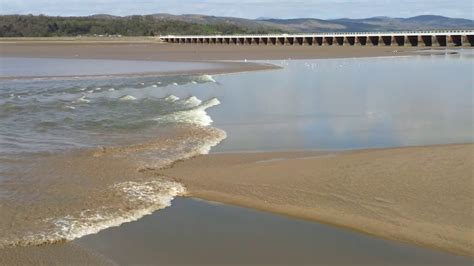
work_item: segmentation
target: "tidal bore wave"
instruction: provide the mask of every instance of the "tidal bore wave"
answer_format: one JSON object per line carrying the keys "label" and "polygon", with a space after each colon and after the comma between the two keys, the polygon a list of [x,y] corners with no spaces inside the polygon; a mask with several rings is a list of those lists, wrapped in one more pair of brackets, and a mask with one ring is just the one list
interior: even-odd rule
{"label": "tidal bore wave", "polygon": [[212,120],[205,110],[220,104],[217,98],[202,100],[194,96],[180,98],[172,94],[164,95],[159,89],[173,84],[190,85],[215,81],[210,75],[191,77],[136,78],[105,80],[33,80],[5,81],[0,96],[0,212],[0,247],[35,245],[71,240],[137,219],[169,206],[174,197],[186,194],[186,189],[179,182],[155,174],[154,170],[168,167],[177,161],[207,153],[227,136],[224,131],[211,127]]}

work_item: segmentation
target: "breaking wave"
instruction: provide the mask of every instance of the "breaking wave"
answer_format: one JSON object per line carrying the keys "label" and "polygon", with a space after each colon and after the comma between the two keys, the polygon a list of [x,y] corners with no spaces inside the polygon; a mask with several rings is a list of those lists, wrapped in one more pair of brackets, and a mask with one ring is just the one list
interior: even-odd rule
{"label": "breaking wave", "polygon": [[[119,226],[124,223],[135,221],[156,211],[170,206],[173,199],[177,196],[184,195],[185,189],[181,184],[171,181],[158,179],[145,182],[135,182],[131,181],[127,182],[119,183],[109,188],[109,193],[113,193],[121,195],[124,199],[125,204],[119,208],[109,207],[103,207],[95,209],[87,209],[72,213],[62,217],[46,219],[44,222],[54,225],[51,229],[28,234],[13,241],[6,242],[3,246],[16,246],[39,245],[73,240],[89,234],[94,234],[111,227]],[[0,247],[2,246],[2,242],[0,242]]]}
{"label": "breaking wave", "polygon": [[211,82],[216,83],[216,80],[212,77],[214,76],[209,75],[205,74],[207,75],[202,75],[198,77],[198,81],[205,82]]}
{"label": "breaking wave", "polygon": [[136,97],[129,95],[123,95],[125,96],[121,96],[119,99],[119,100],[124,101],[133,101],[137,99]]}
{"label": "breaking wave", "polygon": [[178,123],[186,123],[198,125],[203,126],[207,126],[211,125],[213,121],[211,117],[207,114],[206,109],[221,104],[217,98],[213,98],[207,101],[201,103],[195,96],[193,100],[189,98],[185,101],[185,103],[194,107],[188,109],[175,112],[156,118],[155,120],[159,122]]}
{"label": "breaking wave", "polygon": [[170,95],[166,97],[165,100],[165,101],[174,102],[180,99],[178,98],[180,97],[178,97],[174,95]]}
{"label": "breaking wave", "polygon": [[[64,167],[66,171],[72,175],[77,172],[81,173],[73,182],[65,177],[50,171],[51,167],[45,166],[48,175],[30,183],[29,186],[40,187],[49,182],[60,183],[59,195],[34,203],[42,205],[49,204],[38,209],[34,208],[26,208],[30,215],[44,218],[33,221],[26,221],[20,217],[12,217],[14,225],[20,228],[13,234],[6,234],[0,238],[0,246],[16,246],[39,245],[64,241],[68,241],[128,222],[135,221],[156,211],[170,206],[173,199],[186,193],[186,189],[182,184],[164,177],[157,177],[153,174],[146,175],[147,171],[168,167],[177,161],[208,153],[212,147],[221,142],[226,136],[225,132],[217,128],[186,125],[175,129],[173,133],[173,137],[157,139],[146,143],[104,148],[99,149],[92,154],[76,156],[63,155],[50,161],[58,160],[55,167]],[[3,205],[0,209],[1,213],[11,213],[22,212],[13,206]],[[94,177],[94,170],[98,166],[100,171],[99,178]],[[132,167],[134,172],[131,176],[123,176],[123,172],[129,172]],[[64,195],[61,191],[72,191],[74,195]],[[73,203],[68,200],[62,202],[60,198],[73,198]],[[86,183],[91,189],[82,188]],[[37,169],[41,176],[42,169]],[[122,181],[116,183],[117,178]],[[110,161],[119,161],[111,164]],[[20,196],[17,190],[16,197]]]}
{"label": "breaking wave", "polygon": [[183,99],[171,94],[166,96],[150,93],[166,86],[211,82],[215,82],[211,75],[174,77],[155,79],[97,81],[91,80],[64,81],[60,80],[33,82],[22,80],[17,82],[9,81],[5,93],[0,93],[0,159],[15,155],[19,162],[2,161],[2,167],[9,170],[9,183],[4,185],[0,171],[0,182],[2,186],[0,205],[0,246],[23,246],[68,241],[137,219],[169,206],[174,197],[186,194],[186,188],[178,182],[147,172],[168,167],[177,161],[208,153],[210,149],[227,137],[225,132],[211,126],[213,121],[206,110],[220,104],[218,98],[202,99],[192,96]]}

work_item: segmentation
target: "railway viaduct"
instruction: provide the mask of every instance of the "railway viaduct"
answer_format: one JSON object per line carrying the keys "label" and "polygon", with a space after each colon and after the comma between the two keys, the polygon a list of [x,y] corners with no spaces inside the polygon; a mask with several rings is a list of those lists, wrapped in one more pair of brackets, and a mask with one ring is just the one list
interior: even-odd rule
{"label": "railway viaduct", "polygon": [[202,36],[198,35],[180,36],[160,36],[161,40],[168,43],[183,44],[206,44],[235,45],[286,45],[329,46],[391,46],[452,47],[461,46],[470,47],[474,46],[474,30],[436,30],[432,31],[415,31],[393,32],[348,32],[326,33],[302,34],[280,34],[258,35],[214,35]]}

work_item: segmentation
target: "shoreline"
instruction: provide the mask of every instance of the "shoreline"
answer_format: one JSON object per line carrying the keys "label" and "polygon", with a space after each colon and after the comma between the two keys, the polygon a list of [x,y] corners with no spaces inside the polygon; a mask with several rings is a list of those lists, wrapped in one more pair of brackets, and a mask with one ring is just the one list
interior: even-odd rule
{"label": "shoreline", "polygon": [[[159,42],[152,38],[142,38],[113,38],[109,40],[100,40],[100,38],[87,38],[87,40],[80,40],[80,38],[66,38],[66,41],[54,38],[28,38],[24,39],[12,38],[0,38],[0,57],[9,58],[13,57],[24,58],[98,60],[117,60],[182,62],[220,64],[219,67],[203,70],[189,70],[162,72],[145,72],[112,74],[80,75],[36,76],[10,76],[0,77],[0,81],[5,80],[63,78],[63,79],[84,78],[161,76],[184,75],[197,75],[206,74],[217,75],[280,69],[283,67],[262,61],[291,60],[334,59],[367,58],[382,58],[405,57],[430,54],[422,53],[427,50],[419,47],[359,47],[355,46],[343,47],[323,46],[319,47],[301,46],[248,46],[178,45]],[[444,54],[445,49],[428,49],[442,53],[433,52],[433,55]]]}
{"label": "shoreline", "polygon": [[454,250],[445,249],[435,245],[429,245],[424,243],[420,243],[409,240],[387,237],[381,234],[371,232],[351,226],[343,225],[336,222],[317,219],[308,215],[303,215],[300,213],[289,213],[278,208],[272,209],[273,208],[255,206],[255,203],[245,201],[241,199],[236,200],[232,199],[227,200],[225,196],[221,195],[201,194],[195,195],[188,192],[189,193],[183,196],[178,196],[177,198],[200,200],[213,204],[219,204],[244,208],[246,209],[258,211],[297,220],[306,221],[318,224],[329,226],[337,229],[356,233],[400,244],[404,244],[439,252],[446,254],[467,258],[474,258],[474,255]]}
{"label": "shoreline", "polygon": [[[470,258],[446,253],[358,233],[346,229],[279,215],[263,211],[197,199],[177,197],[173,202],[173,206],[146,216],[136,222],[126,223],[119,227],[112,227],[99,232],[67,243],[19,248],[0,249],[0,264],[20,264],[24,265],[39,264],[55,265],[64,264],[111,265],[150,264],[184,264],[220,264],[235,263],[239,265],[270,264],[301,265],[313,264],[324,265],[382,264],[387,265],[470,265]],[[257,232],[265,232],[261,237],[255,238]],[[232,242],[227,241],[232,236]]]}
{"label": "shoreline", "polygon": [[175,61],[180,62],[238,60],[271,60],[349,58],[416,55],[420,47],[341,47],[323,46],[319,47],[305,46],[277,46],[273,47],[263,46],[235,46],[213,45],[179,45],[154,42],[140,42],[130,41],[118,43],[110,42],[84,42],[74,41],[66,43],[35,41],[37,42],[5,42],[0,40],[0,56],[15,57],[66,58],[87,59],[111,59],[134,60]]}
{"label": "shoreline", "polygon": [[[327,224],[397,241],[405,242],[449,252],[454,254],[473,257],[473,241],[469,237],[473,232],[469,224],[473,216],[472,212],[463,213],[464,207],[471,205],[474,201],[469,192],[469,156],[474,150],[474,145],[470,143],[409,147],[355,150],[335,152],[319,152],[315,151],[293,152],[224,153],[204,155],[188,160],[176,163],[170,168],[158,171],[158,175],[164,175],[185,185],[188,192],[187,196],[260,210]],[[443,174],[454,172],[459,176],[459,182],[453,184]],[[428,164],[438,171],[425,167],[418,169],[419,165]],[[439,198],[427,197],[423,193],[435,194]],[[435,167],[444,161],[452,162],[441,167]],[[463,165],[460,170],[452,161],[457,161]],[[451,201],[447,193],[456,198]],[[404,171],[400,167],[410,169]]]}
{"label": "shoreline", "polygon": [[[80,78],[89,79],[99,78],[130,77],[130,78],[137,77],[137,78],[144,77],[160,77],[184,75],[186,76],[203,75],[214,75],[231,74],[249,72],[258,71],[277,70],[282,68],[278,66],[270,64],[249,62],[230,62],[208,61],[202,61],[199,63],[216,63],[221,64],[222,67],[199,70],[185,70],[179,71],[157,72],[148,72],[126,73],[108,74],[86,75],[68,75],[46,76],[0,76],[0,81],[2,81],[32,79],[38,80],[49,79],[55,79],[72,80]],[[89,60],[84,58],[76,60]],[[33,58],[39,58],[38,56]]]}

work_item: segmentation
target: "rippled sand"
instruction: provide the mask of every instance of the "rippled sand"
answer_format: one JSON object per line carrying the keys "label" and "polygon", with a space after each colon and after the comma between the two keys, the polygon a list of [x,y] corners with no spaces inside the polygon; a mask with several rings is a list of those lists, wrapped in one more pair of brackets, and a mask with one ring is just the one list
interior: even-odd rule
{"label": "rippled sand", "polygon": [[474,256],[474,231],[472,226],[474,197],[472,190],[474,144],[469,144],[365,150],[335,153],[299,152],[220,154],[207,155],[175,164],[174,167],[159,173],[176,178],[186,186],[190,194],[195,197],[255,208],[323,222],[353,229],[386,238],[428,246],[470,256]]}

